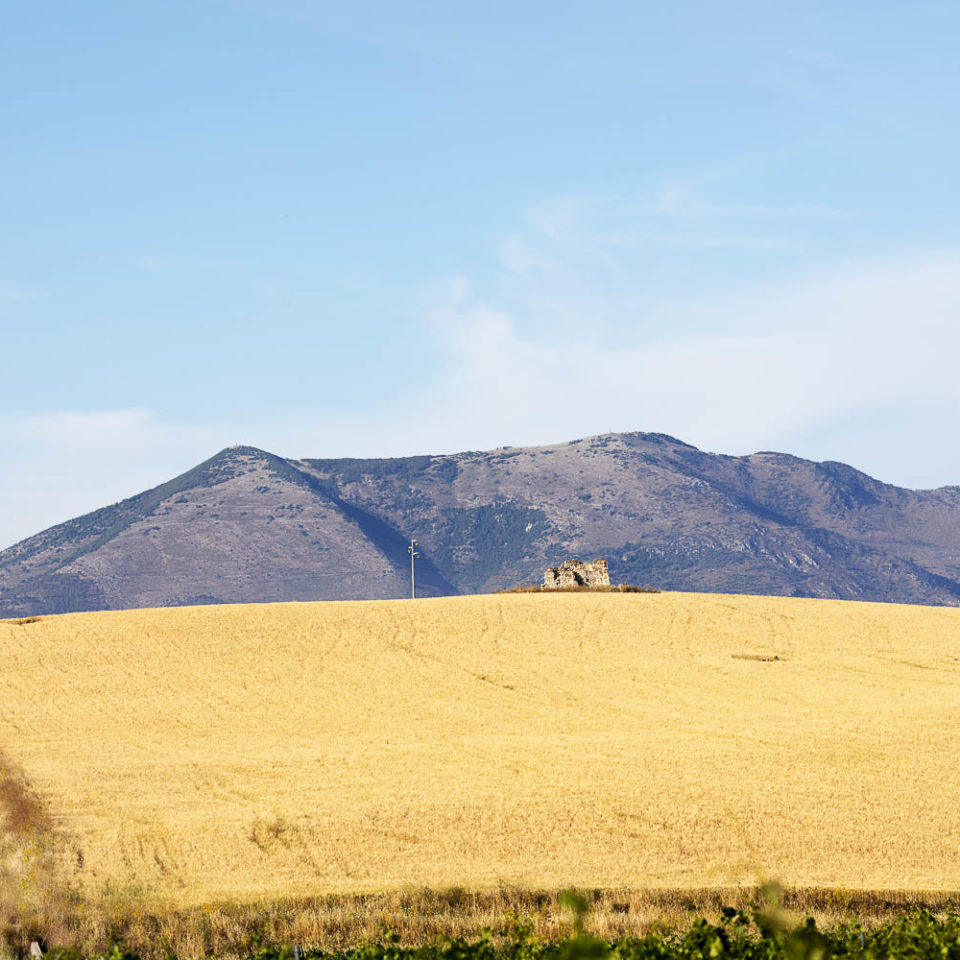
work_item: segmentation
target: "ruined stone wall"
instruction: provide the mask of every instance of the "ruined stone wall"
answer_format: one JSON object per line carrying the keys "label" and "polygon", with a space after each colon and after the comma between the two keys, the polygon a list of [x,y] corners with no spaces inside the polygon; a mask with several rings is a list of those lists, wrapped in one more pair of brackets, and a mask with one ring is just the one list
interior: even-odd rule
{"label": "ruined stone wall", "polygon": [[607,560],[599,559],[585,563],[575,559],[565,561],[559,566],[549,568],[544,575],[544,589],[557,589],[567,587],[590,586],[610,586],[610,581]]}

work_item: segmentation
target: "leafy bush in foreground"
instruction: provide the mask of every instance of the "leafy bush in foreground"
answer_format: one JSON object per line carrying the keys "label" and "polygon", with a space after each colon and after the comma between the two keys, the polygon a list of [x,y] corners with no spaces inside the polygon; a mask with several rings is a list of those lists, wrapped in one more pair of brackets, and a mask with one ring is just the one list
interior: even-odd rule
{"label": "leafy bush in foreground", "polygon": [[914,913],[870,930],[852,924],[829,931],[819,931],[813,919],[787,930],[766,915],[752,917],[728,907],[725,921],[715,925],[701,918],[684,934],[650,934],[642,938],[627,938],[610,942],[594,938],[578,925],[575,937],[556,943],[532,938],[528,930],[520,926],[504,939],[496,939],[488,932],[477,941],[448,939],[430,946],[406,947],[399,945],[396,938],[387,934],[382,942],[366,944],[353,949],[329,953],[265,947],[250,956],[250,960],[330,960],[718,960],[828,960],[837,956],[857,960],[921,960],[960,960],[960,915],[940,919],[927,912]]}
{"label": "leafy bush in foreground", "polygon": [[[724,920],[716,924],[700,918],[685,932],[657,933],[608,941],[594,937],[584,930],[582,900],[574,893],[563,905],[574,907],[573,937],[556,942],[534,937],[530,927],[517,922],[511,930],[495,932],[487,929],[479,939],[443,938],[429,945],[404,946],[397,934],[385,933],[381,940],[344,950],[328,951],[266,944],[248,955],[246,960],[722,960],[830,960],[837,957],[852,960],[960,960],[960,915],[937,916],[925,910],[911,912],[880,926],[868,928],[852,923],[821,931],[812,918],[792,927],[786,925],[776,909],[749,912],[723,907]],[[54,949],[46,955],[46,960],[84,960],[84,955],[74,948]],[[137,954],[116,943],[102,960],[140,960]]]}

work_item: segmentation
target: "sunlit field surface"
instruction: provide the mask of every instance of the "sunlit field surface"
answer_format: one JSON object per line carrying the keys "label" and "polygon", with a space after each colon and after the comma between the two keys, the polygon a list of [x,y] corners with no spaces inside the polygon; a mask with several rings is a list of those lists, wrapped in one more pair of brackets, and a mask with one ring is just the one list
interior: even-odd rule
{"label": "sunlit field surface", "polygon": [[0,626],[0,750],[36,788],[65,844],[61,880],[91,894],[107,891],[184,906],[208,901],[431,887],[715,887],[772,877],[787,885],[880,889],[960,890],[960,610],[808,600],[664,593],[660,594],[524,594],[407,601],[221,606],[69,615]]}

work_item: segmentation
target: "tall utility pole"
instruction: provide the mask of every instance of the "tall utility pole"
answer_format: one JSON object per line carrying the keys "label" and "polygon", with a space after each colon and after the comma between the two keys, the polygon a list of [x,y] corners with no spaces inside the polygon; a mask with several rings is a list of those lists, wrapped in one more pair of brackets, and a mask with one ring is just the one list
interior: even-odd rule
{"label": "tall utility pole", "polygon": [[418,545],[416,539],[412,539],[407,551],[410,553],[411,563],[411,598],[415,599],[416,595],[415,590],[415,559],[419,558],[420,554],[415,550]]}

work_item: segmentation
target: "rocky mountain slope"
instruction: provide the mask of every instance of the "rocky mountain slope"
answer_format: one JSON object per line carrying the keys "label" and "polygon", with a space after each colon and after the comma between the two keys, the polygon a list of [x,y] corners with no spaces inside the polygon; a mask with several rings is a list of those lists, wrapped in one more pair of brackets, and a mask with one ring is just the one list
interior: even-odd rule
{"label": "rocky mountain slope", "polygon": [[409,593],[409,538],[419,540],[418,585],[420,595],[484,592],[539,579],[544,568],[571,556],[608,558],[614,582],[651,583],[661,588],[960,605],[960,487],[917,492],[889,486],[838,462],[815,463],[775,452],[733,457],[706,453],[664,434],[607,434],[551,446],[392,459],[288,460],[254,448],[231,447],[173,481],[117,504],[52,528],[0,552],[0,616],[220,602],[403,597]]}

